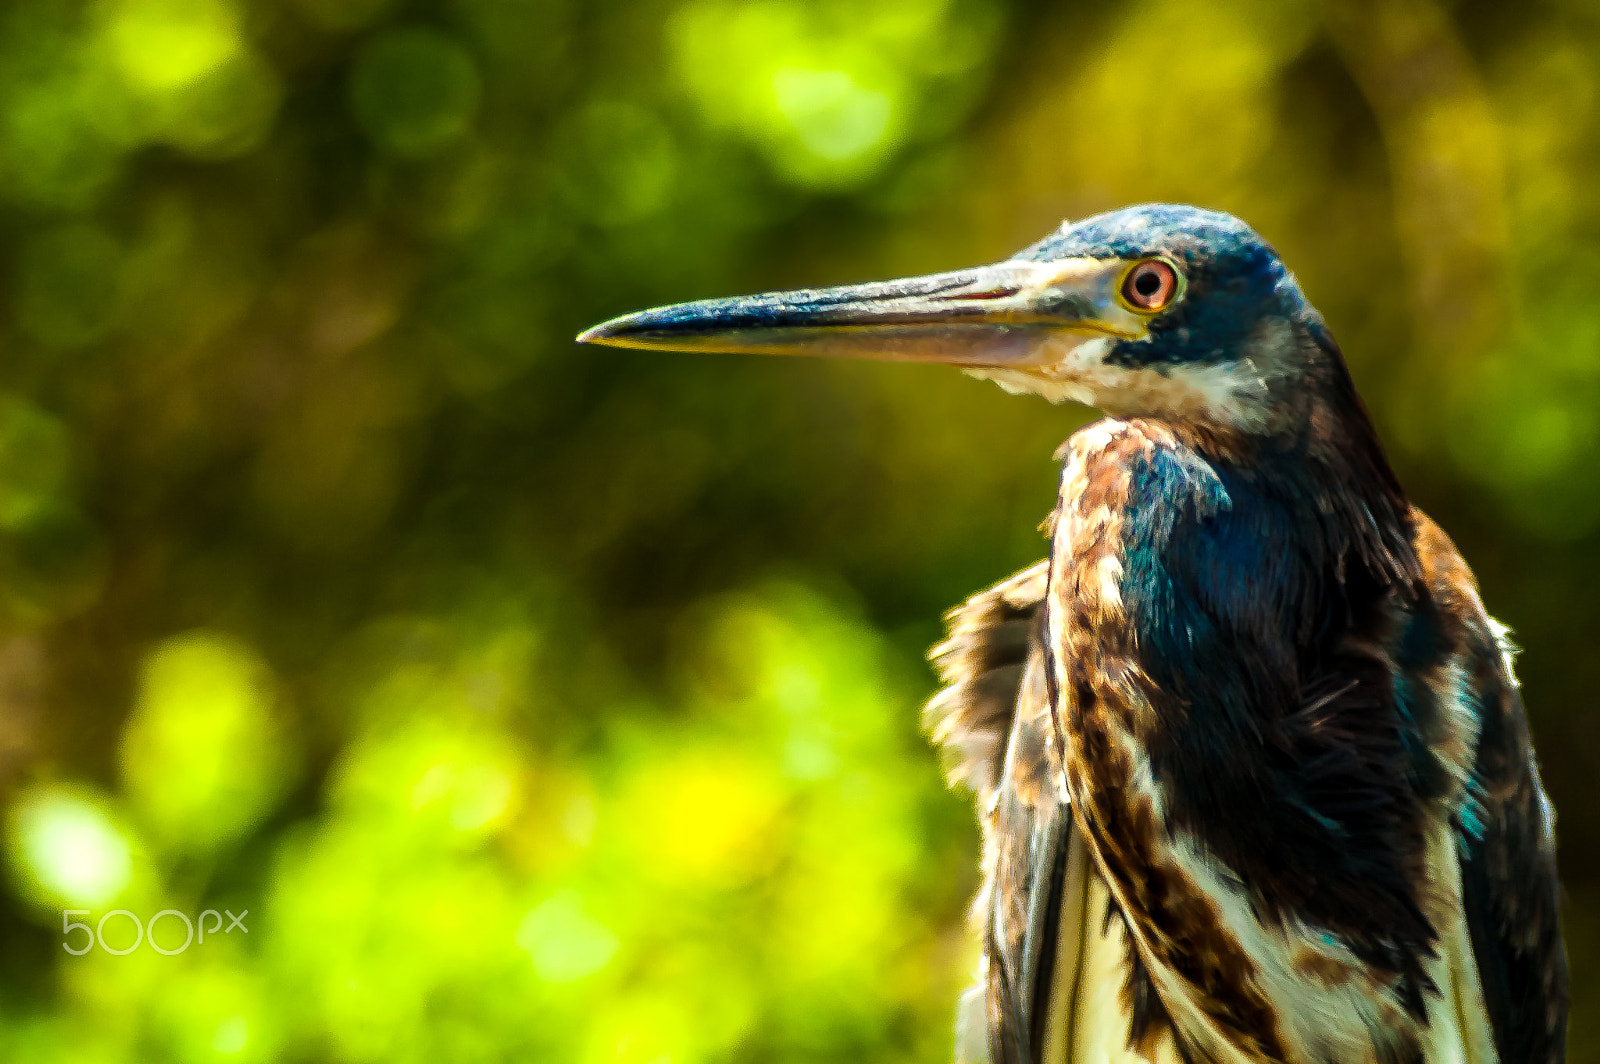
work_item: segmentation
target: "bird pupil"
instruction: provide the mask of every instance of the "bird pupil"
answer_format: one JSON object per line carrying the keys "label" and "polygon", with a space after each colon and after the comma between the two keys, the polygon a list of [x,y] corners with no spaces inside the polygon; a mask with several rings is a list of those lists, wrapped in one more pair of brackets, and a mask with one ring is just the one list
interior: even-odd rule
{"label": "bird pupil", "polygon": [[1147,297],[1155,294],[1161,286],[1161,279],[1153,269],[1141,274],[1135,281],[1135,288],[1142,295]]}

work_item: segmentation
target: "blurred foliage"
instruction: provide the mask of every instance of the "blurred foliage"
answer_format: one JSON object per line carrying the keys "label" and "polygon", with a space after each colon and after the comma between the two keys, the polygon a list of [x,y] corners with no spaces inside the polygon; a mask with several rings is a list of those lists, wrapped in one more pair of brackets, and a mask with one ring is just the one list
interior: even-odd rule
{"label": "blurred foliage", "polygon": [[[941,609],[1041,555],[1055,444],[1085,419],[937,369],[577,349],[576,330],[629,308],[702,296],[923,272],[1001,258],[1068,218],[1144,199],[1178,199],[1235,211],[1275,240],[1335,329],[1413,495],[1455,535],[1522,644],[1525,691],[1561,822],[1577,1000],[1574,1061],[1598,1059],[1581,1034],[1600,1010],[1600,806],[1594,794],[1600,616],[1600,197],[1600,17],[1580,3],[1298,2],[1044,4],[1015,0],[94,0],[10,0],[0,12],[0,774],[6,877],[0,906],[0,1058],[10,1062],[947,1060],[951,1006],[976,957],[960,919],[977,875],[970,809],[944,789],[915,725]],[[248,933],[217,933],[180,951],[174,915],[129,954],[64,952],[63,909],[248,913]],[[134,934],[120,916],[102,932],[120,950]]]}

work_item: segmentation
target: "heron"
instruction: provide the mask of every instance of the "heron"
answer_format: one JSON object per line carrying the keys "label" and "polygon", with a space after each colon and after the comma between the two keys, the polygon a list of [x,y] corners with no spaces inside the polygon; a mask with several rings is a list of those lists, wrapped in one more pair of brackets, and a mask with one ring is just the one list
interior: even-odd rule
{"label": "heron", "polygon": [[1485,612],[1473,574],[1446,534],[1407,499],[1331,333],[1273,247],[1235,216],[1184,205],[1147,203],[1070,223],[996,264],[889,281],[696,301],[629,314],[587,330],[580,341],[639,348],[807,355],[951,364],[1013,392],[1090,405],[1105,415],[1065,441],[1046,558],[950,611],[947,639],[931,652],[944,685],[924,712],[951,779],[974,792],[983,836],[982,885],[972,911],[984,954],[978,980],[958,1006],[956,1060],[999,1064],[1556,1064],[1564,1059],[1568,975],[1560,922],[1553,811],[1541,782],[1505,629]]}

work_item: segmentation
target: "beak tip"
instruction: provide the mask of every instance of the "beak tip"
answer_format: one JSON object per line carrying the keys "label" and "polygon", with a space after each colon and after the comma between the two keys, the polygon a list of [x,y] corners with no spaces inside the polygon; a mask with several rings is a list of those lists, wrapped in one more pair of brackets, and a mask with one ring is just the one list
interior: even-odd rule
{"label": "beak tip", "polygon": [[604,345],[614,343],[617,332],[613,327],[614,322],[606,322],[591,327],[578,334],[575,338],[575,342],[582,344]]}
{"label": "beak tip", "polygon": [[583,331],[574,338],[577,343],[622,348],[636,348],[653,349],[672,348],[674,335],[670,329],[663,331],[660,321],[663,311],[675,308],[661,308],[657,310],[636,312],[602,322]]}

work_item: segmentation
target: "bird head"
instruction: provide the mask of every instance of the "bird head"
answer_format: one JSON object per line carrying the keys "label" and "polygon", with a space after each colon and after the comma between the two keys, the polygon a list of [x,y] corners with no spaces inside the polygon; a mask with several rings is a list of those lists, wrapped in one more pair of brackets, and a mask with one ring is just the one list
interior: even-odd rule
{"label": "bird head", "polygon": [[1009,259],[986,266],[897,280],[689,302],[625,315],[589,329],[578,340],[627,347],[823,356],[951,364],[1017,392],[1083,403],[1114,415],[1158,417],[1251,434],[1277,432],[1300,404],[1307,382],[1338,357],[1320,319],[1272,248],[1252,229],[1231,215],[1180,205],[1138,205],[1069,224]]}

